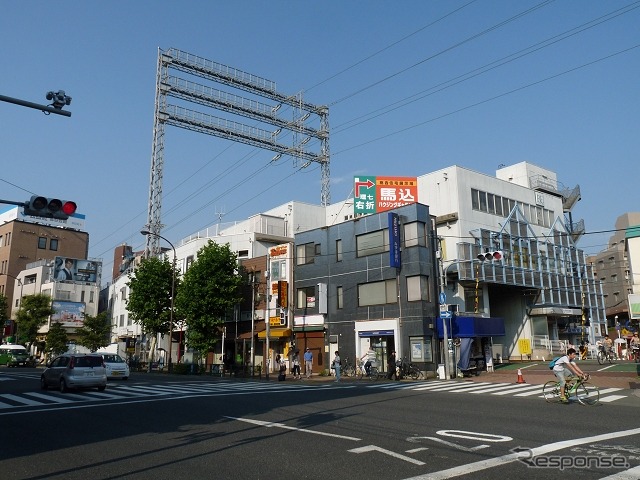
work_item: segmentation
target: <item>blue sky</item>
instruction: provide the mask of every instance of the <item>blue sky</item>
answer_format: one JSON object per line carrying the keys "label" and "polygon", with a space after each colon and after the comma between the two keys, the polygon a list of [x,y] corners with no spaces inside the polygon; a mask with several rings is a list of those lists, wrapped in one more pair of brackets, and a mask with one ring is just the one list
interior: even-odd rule
{"label": "blue sky", "polygon": [[[582,199],[573,210],[573,220],[585,219],[587,232],[611,230],[618,215],[640,209],[640,196],[634,179],[638,172],[639,133],[640,2],[583,0],[567,1],[336,1],[126,1],[93,2],[62,0],[55,2],[4,0],[0,20],[0,41],[4,46],[0,94],[44,104],[46,91],[64,89],[72,98],[70,119],[0,102],[0,198],[23,202],[34,193],[75,200],[86,217],[91,257],[100,257],[110,269],[114,247],[124,242],[142,249],[145,241],[139,232],[147,220],[157,53],[173,47],[275,81],[280,94],[304,93],[305,102],[329,106],[332,202],[350,197],[354,175],[416,176],[454,164],[492,175],[499,166],[525,161],[554,170],[565,187],[581,186]],[[292,199],[315,204],[320,203],[320,171],[315,163],[299,173],[289,157],[270,165],[274,153],[173,127],[166,127],[162,234],[174,242],[215,223],[240,220]],[[603,249],[610,234],[584,236],[578,245],[590,253]]]}

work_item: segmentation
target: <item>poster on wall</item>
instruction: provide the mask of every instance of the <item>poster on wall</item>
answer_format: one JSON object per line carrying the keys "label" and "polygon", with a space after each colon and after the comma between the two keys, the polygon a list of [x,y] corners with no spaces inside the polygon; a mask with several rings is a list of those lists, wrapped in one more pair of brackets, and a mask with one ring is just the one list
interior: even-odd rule
{"label": "poster on wall", "polygon": [[81,302],[59,301],[52,301],[52,307],[55,313],[51,315],[51,323],[56,322],[61,323],[63,327],[81,327],[84,325],[85,311],[85,304]]}
{"label": "poster on wall", "polygon": [[96,261],[57,256],[54,261],[54,271],[53,273],[55,281],[69,281],[89,283],[96,283],[98,280],[98,272],[102,264]]}

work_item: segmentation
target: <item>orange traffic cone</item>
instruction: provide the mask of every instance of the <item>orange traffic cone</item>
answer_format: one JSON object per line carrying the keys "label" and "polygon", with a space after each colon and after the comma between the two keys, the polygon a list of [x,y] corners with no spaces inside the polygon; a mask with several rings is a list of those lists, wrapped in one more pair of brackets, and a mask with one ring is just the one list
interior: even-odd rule
{"label": "orange traffic cone", "polygon": [[517,382],[515,383],[519,384],[526,383],[523,377],[522,373],[520,369],[518,369],[517,374]]}

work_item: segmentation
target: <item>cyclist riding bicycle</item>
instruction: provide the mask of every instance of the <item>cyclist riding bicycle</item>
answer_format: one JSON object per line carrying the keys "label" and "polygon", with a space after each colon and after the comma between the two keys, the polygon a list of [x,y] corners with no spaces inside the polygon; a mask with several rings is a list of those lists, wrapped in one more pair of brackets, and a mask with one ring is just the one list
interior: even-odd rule
{"label": "cyclist riding bicycle", "polygon": [[374,350],[370,348],[360,359],[364,364],[364,368],[367,376],[370,376],[370,371],[372,363],[376,361],[375,351]]}
{"label": "cyclist riding bicycle", "polygon": [[582,377],[586,377],[586,374],[574,363],[577,353],[574,348],[569,348],[566,355],[561,357],[556,360],[553,370],[554,375],[556,376],[560,384],[560,401],[563,403],[569,403],[565,391],[566,381],[566,377],[574,374]]}
{"label": "cyclist riding bicycle", "polygon": [[613,340],[607,335],[605,335],[603,340],[603,344],[604,350],[606,354],[611,355],[613,354]]}

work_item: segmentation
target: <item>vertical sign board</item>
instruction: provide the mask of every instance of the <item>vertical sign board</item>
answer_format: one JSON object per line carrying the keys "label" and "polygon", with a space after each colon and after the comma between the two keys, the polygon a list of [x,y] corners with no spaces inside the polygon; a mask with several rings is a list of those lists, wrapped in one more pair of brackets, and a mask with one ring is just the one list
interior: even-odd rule
{"label": "vertical sign board", "polygon": [[390,266],[400,269],[401,267],[400,233],[400,226],[399,215],[395,213],[389,212],[388,216],[389,230],[390,261]]}
{"label": "vertical sign board", "polygon": [[628,297],[630,319],[640,319],[640,294],[629,294]]}
{"label": "vertical sign board", "polygon": [[417,202],[417,177],[390,177],[360,176],[354,178],[354,215],[357,216],[383,212]]}

